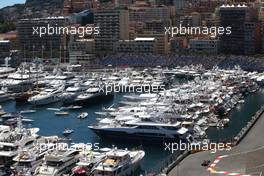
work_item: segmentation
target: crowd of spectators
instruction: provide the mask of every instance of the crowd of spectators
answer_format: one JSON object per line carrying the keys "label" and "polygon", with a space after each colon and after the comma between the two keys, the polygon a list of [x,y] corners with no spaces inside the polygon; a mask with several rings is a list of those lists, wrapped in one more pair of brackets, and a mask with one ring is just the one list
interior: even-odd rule
{"label": "crowd of spectators", "polygon": [[246,56],[237,56],[233,55],[225,56],[213,56],[191,55],[162,55],[140,54],[141,55],[135,54],[116,54],[114,55],[109,55],[100,59],[96,59],[90,62],[90,67],[97,68],[102,68],[106,67],[110,65],[114,67],[153,67],[157,66],[172,67],[190,65],[204,65],[202,66],[209,69],[215,66],[226,69],[233,68],[238,64],[242,69],[250,71],[264,71],[264,58],[260,57]]}

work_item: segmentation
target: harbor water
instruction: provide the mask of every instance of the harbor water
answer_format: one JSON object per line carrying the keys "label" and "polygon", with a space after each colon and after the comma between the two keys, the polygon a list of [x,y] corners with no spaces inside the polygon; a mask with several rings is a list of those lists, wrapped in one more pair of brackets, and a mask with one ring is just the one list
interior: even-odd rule
{"label": "harbor water", "polygon": [[[69,110],[69,115],[65,116],[56,116],[52,110],[48,110],[48,108],[58,108],[62,107],[62,104],[58,103],[50,105],[38,107],[32,107],[32,105],[26,103],[18,104],[14,101],[10,100],[1,104],[3,108],[6,112],[16,112],[29,109],[35,109],[37,112],[30,114],[25,114],[24,117],[34,120],[31,124],[24,126],[29,127],[36,127],[40,128],[39,134],[44,136],[51,135],[57,135],[61,136],[65,128],[73,129],[75,131],[70,136],[72,143],[89,143],[93,144],[98,143],[100,147],[109,147],[116,146],[120,148],[126,148],[130,149],[135,147],[142,146],[146,153],[145,157],[141,165],[142,172],[147,172],[153,169],[159,163],[169,155],[169,151],[165,151],[165,145],[148,144],[136,142],[132,144],[123,143],[122,139],[120,137],[120,141],[106,141],[101,139],[92,132],[87,126],[95,123],[97,116],[94,112],[101,111],[103,107],[110,107],[112,104],[117,105],[123,98],[123,94],[116,94],[112,100],[106,101],[96,105],[89,105],[78,110]],[[251,117],[264,103],[264,89],[261,89],[257,92],[246,96],[244,104],[240,104],[229,113],[230,118],[230,122],[227,127],[223,129],[209,128],[207,132],[209,137],[212,141],[229,140],[237,134],[245,124],[249,121]],[[84,119],[78,119],[77,117],[80,112],[89,112],[88,118]]]}

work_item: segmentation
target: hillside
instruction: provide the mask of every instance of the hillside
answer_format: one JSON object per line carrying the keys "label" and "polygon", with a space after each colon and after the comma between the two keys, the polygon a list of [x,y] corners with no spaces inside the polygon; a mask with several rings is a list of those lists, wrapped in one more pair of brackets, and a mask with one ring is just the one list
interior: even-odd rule
{"label": "hillside", "polygon": [[27,0],[25,4],[18,4],[13,6],[9,6],[2,9],[0,9],[0,19],[4,19],[4,21],[12,22],[16,22],[19,19],[23,18],[42,17],[54,15],[61,15],[62,10],[63,6],[63,0]]}

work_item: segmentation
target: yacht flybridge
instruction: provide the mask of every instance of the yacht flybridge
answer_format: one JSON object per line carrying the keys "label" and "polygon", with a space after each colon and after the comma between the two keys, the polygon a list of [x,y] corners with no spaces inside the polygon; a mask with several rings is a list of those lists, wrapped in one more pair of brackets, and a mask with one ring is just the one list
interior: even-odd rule
{"label": "yacht flybridge", "polygon": [[74,150],[66,150],[62,148],[63,149],[56,150],[50,153],[45,155],[44,163],[40,166],[36,168],[34,175],[37,176],[61,176],[70,172],[75,163],[77,163],[80,157],[79,152],[80,151]]}
{"label": "yacht flybridge", "polygon": [[96,166],[92,175],[95,176],[117,176],[134,175],[135,170],[136,170],[139,165],[140,161],[144,158],[145,154],[145,152],[141,150],[130,151],[126,150],[119,150],[115,149],[117,150],[112,150],[106,153],[106,159],[99,163],[97,167]]}

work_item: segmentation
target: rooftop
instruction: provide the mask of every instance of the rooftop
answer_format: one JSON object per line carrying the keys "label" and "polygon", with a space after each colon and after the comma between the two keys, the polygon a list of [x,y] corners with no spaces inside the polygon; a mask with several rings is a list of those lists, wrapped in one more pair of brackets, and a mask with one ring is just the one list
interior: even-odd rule
{"label": "rooftop", "polygon": [[233,5],[223,5],[219,7],[222,8],[246,8],[247,6],[245,4],[241,5],[240,4],[236,5],[232,4]]}
{"label": "rooftop", "polygon": [[11,41],[7,40],[0,40],[0,43],[9,43]]}
{"label": "rooftop", "polygon": [[138,41],[153,41],[156,39],[152,37],[138,37],[133,40]]}

